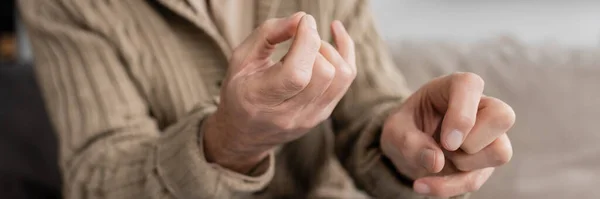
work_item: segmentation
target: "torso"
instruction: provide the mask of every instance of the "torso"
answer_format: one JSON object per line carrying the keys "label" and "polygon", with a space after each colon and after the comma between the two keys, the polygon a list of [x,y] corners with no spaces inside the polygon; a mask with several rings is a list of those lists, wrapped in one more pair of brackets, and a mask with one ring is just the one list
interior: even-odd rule
{"label": "torso", "polygon": [[[160,127],[165,127],[175,122],[196,106],[201,106],[205,103],[217,103],[221,83],[226,73],[228,62],[228,57],[233,49],[247,36],[258,23],[250,25],[246,24],[253,20],[244,20],[240,22],[241,18],[248,18],[248,14],[258,14],[251,12],[241,15],[236,19],[226,18],[222,15],[210,16],[198,16],[201,20],[217,18],[217,22],[206,23],[220,33],[217,41],[194,23],[155,1],[148,4],[131,3],[137,5],[149,5],[132,7],[123,6],[118,12],[124,12],[128,14],[116,14],[116,16],[124,16],[128,18],[116,19],[114,29],[105,31],[109,35],[124,35],[116,33],[124,31],[129,38],[109,37],[120,51],[127,66],[131,77],[138,87],[140,94],[146,101],[153,117],[157,120]],[[245,25],[241,28],[237,28],[235,34],[229,33],[234,29],[220,23],[226,23],[228,19]],[[226,11],[232,12],[237,10],[226,8],[232,0],[220,2],[214,1],[211,6],[219,6]],[[282,57],[286,50],[286,43],[276,51],[274,58]],[[140,18],[146,20],[154,23],[143,26],[137,25]],[[294,3],[286,2],[285,7],[295,6]],[[142,40],[155,39],[156,42],[149,43]],[[205,5],[202,9],[214,9]],[[294,12],[293,8],[288,10],[289,14]],[[284,15],[288,13],[281,13],[277,15]],[[169,67],[157,67],[157,65],[165,66]],[[163,48],[167,45],[171,48]]]}

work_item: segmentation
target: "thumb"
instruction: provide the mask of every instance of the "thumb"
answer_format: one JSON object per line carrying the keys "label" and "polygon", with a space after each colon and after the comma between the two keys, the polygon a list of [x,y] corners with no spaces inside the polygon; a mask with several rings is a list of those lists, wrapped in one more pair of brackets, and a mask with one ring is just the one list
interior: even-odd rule
{"label": "thumb", "polygon": [[277,18],[269,19],[262,23],[239,47],[241,49],[248,49],[250,52],[244,53],[247,59],[251,60],[256,59],[264,59],[269,58],[275,46],[275,45],[290,39],[295,35],[299,22],[306,13],[302,12],[298,12],[286,18]]}
{"label": "thumb", "polygon": [[410,115],[401,111],[389,117],[384,126],[381,142],[382,150],[386,155],[394,164],[400,173],[414,179],[433,173],[437,173],[441,171],[444,166],[445,162],[444,154],[433,137],[421,131],[415,125]]}

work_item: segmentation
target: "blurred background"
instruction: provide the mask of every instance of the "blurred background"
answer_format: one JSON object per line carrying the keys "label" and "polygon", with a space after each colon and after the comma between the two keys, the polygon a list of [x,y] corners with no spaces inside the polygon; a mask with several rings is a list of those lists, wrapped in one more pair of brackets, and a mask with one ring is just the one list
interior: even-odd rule
{"label": "blurred background", "polygon": [[600,1],[590,0],[546,0],[542,1],[522,0],[385,0],[373,0],[372,5],[379,23],[379,28],[383,36],[389,40],[404,40],[409,39],[428,40],[432,39],[471,42],[501,34],[507,34],[514,35],[527,42],[544,42],[553,41],[569,45],[596,46],[600,44]]}
{"label": "blurred background", "polygon": [[[520,199],[558,199],[567,198],[590,199],[600,198],[600,134],[596,129],[600,116],[600,13],[600,1],[588,0],[505,1],[473,0],[372,0],[373,6],[380,31],[411,88],[415,89],[432,78],[457,71],[470,71],[481,75],[486,81],[486,94],[502,99],[513,106],[517,114],[517,122],[510,134],[515,152],[511,163],[499,169],[483,188],[471,197],[483,199],[511,198]],[[56,144],[31,70],[32,56],[22,27],[15,16],[14,1],[2,1],[0,7],[0,127],[0,198],[59,198],[60,183],[56,161]]]}
{"label": "blurred background", "polygon": [[410,87],[414,90],[432,78],[457,71],[470,71],[481,75],[486,82],[485,94],[504,100],[514,108],[517,115],[516,125],[509,133],[514,149],[514,156],[510,163],[498,169],[489,181],[471,198],[482,199],[566,199],[570,198],[587,199],[600,198],[600,135],[596,127],[600,119],[600,1],[588,0],[549,0],[543,1],[517,0],[373,0],[372,5],[380,30],[398,66],[405,76]]}

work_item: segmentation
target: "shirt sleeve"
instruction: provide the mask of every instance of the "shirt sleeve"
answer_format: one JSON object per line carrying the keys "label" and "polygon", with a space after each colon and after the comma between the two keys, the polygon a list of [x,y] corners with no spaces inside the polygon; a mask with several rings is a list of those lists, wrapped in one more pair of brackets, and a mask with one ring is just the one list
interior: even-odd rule
{"label": "shirt sleeve", "polygon": [[[45,98],[46,105],[60,142],[60,162],[63,176],[64,198],[234,198],[240,195],[250,195],[266,186],[274,175],[274,157],[272,153],[264,162],[268,166],[265,172],[250,176],[237,173],[206,161],[203,150],[201,124],[204,118],[215,111],[215,105],[205,105],[199,106],[182,119],[160,132],[155,120],[149,115],[148,106],[139,89],[129,76],[128,65],[121,60],[118,51],[102,36],[92,30],[91,25],[81,23],[77,18],[85,17],[90,21],[102,21],[102,16],[94,14],[94,9],[102,13],[101,1],[19,0],[21,14],[28,28],[35,56],[36,73]],[[91,2],[97,3],[90,9],[85,9],[87,5],[76,3]]]}
{"label": "shirt sleeve", "polygon": [[[415,193],[412,189],[411,181],[400,175],[382,153],[379,142],[383,122],[391,111],[400,105],[411,93],[408,88],[402,75],[394,63],[376,29],[369,5],[369,0],[344,0],[337,3],[334,18],[342,21],[355,43],[357,59],[357,77],[344,97],[333,112],[333,117],[336,134],[336,152],[344,167],[354,180],[357,186],[376,198],[428,198]],[[468,196],[464,195],[454,198],[465,198]]]}

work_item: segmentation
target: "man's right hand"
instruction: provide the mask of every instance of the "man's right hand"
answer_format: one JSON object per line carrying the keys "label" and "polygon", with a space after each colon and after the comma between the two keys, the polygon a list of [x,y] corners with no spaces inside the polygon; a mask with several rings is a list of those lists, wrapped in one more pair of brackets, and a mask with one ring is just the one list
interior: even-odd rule
{"label": "man's right hand", "polygon": [[[221,88],[221,101],[217,110],[205,123],[204,146],[207,160],[238,172],[246,172],[268,155],[269,151],[278,145],[297,139],[321,122],[328,118],[356,76],[355,56],[353,43],[340,22],[333,22],[332,28],[338,50],[326,42],[322,42],[317,32],[315,19],[311,16],[301,12],[286,18],[271,19],[266,21],[249,36],[240,46],[235,49],[228,69],[228,73]],[[275,62],[270,58],[277,44],[293,38],[293,42],[288,52],[282,60]]]}

